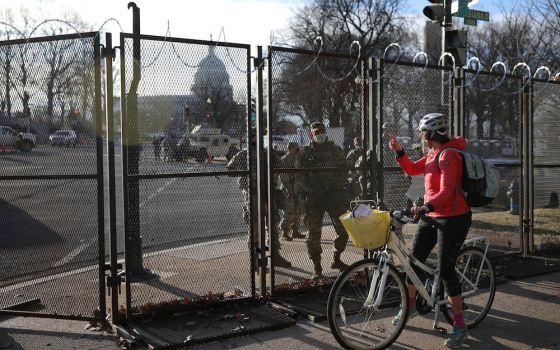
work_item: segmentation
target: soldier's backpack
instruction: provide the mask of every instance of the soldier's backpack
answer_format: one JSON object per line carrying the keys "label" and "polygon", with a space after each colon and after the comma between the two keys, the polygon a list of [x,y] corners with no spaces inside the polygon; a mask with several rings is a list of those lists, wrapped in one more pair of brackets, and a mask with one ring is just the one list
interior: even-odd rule
{"label": "soldier's backpack", "polygon": [[455,148],[449,147],[438,154],[437,163],[439,169],[439,159],[444,152],[450,149],[457,151],[461,155],[462,161],[462,190],[470,207],[479,207],[490,203],[497,195],[499,190],[500,180],[499,170],[493,166],[490,162],[482,158],[475,154]]}

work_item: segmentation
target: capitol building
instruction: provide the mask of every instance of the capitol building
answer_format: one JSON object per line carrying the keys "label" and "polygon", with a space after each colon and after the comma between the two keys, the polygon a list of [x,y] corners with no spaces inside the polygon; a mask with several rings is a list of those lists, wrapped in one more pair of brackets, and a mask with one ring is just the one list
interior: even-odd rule
{"label": "capitol building", "polygon": [[[234,87],[224,61],[219,57],[221,53],[226,51],[226,48],[212,45],[207,47],[207,53],[193,69],[183,66],[177,66],[177,79],[191,80],[190,88],[183,88],[190,93],[164,94],[156,94],[142,93],[142,87],[138,96],[139,116],[140,124],[146,132],[171,132],[181,134],[188,133],[197,125],[221,129],[225,133],[235,137],[245,133],[247,114],[247,102],[234,99]],[[243,88],[242,92],[246,91],[246,73],[239,72],[236,76],[234,82],[237,88]],[[143,72],[142,82],[148,89],[150,80]],[[168,86],[177,86],[173,82],[169,82]],[[153,77],[161,81],[160,75]],[[241,95],[246,99],[246,93]],[[215,53],[219,49],[219,54]]]}

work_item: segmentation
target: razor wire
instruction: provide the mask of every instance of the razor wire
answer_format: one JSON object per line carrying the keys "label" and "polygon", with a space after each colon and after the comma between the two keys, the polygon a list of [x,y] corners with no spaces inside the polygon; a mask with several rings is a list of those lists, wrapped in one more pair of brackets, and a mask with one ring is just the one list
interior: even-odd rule
{"label": "razor wire", "polygon": [[447,78],[447,82],[444,82],[442,78],[442,84],[447,85],[451,83],[453,78],[455,77],[456,65],[455,59],[453,55],[452,54],[448,52],[445,52],[439,57],[437,65],[440,66],[440,65],[446,56],[450,57],[450,58],[452,61],[452,71],[448,79]]}
{"label": "razor wire", "polygon": [[[0,23],[13,29],[21,35],[25,44],[21,50],[22,45],[17,45],[20,49],[20,56],[22,60],[22,66],[24,66],[26,71],[25,75],[36,79],[41,75],[33,74],[33,72],[35,67],[30,62],[28,53],[30,40],[37,29],[45,24],[53,22],[61,23],[66,25],[76,33],[80,39],[83,39],[82,33],[71,23],[65,20],[55,18],[44,20],[31,29],[28,35],[11,24],[2,21]],[[30,81],[27,79],[17,79],[23,82],[22,86],[23,94],[16,84],[11,84],[21,99],[26,92],[29,93],[26,89]],[[37,43],[43,47],[45,47],[46,42],[41,41]],[[93,39],[94,40],[98,36],[99,32],[97,32]],[[86,59],[85,55],[81,56],[82,60]],[[38,80],[31,82],[37,84]],[[77,63],[83,63],[82,61],[78,60]],[[30,94],[31,98],[34,95]]]}
{"label": "razor wire", "polygon": [[497,91],[498,93],[506,95],[513,95],[521,93],[523,93],[523,90],[531,83],[532,79],[531,70],[529,66],[524,62],[519,62],[513,67],[511,71],[511,75],[515,75],[515,72],[518,67],[525,67],[527,72],[527,75],[522,77],[525,81],[521,88],[513,92],[501,91]]}
{"label": "razor wire", "polygon": [[390,72],[396,70],[396,66],[401,56],[401,47],[399,43],[390,43],[384,50],[383,56],[382,59],[384,62],[386,59],[386,55],[388,51],[391,47],[396,47],[398,48],[398,52],[397,56],[395,60],[390,66],[386,68],[383,74],[378,78],[371,82],[372,83],[376,83],[380,81],[390,74]]}
{"label": "razor wire", "polygon": [[[361,58],[361,46],[359,42],[354,40],[350,46],[350,55],[352,52],[352,47],[355,45],[359,46],[358,47],[358,53],[356,61],[353,66],[348,73],[343,76],[339,78],[333,78],[329,77],[325,74],[323,72],[318,63],[317,66],[318,72],[327,80],[333,82],[338,82],[343,80],[350,76],[356,69]],[[361,80],[361,76],[358,72],[358,75]]]}
{"label": "razor wire", "polygon": [[412,60],[412,63],[415,64],[417,59],[421,56],[425,57],[424,58],[424,65],[421,70],[420,73],[414,75],[417,77],[412,80],[407,80],[405,78],[403,82],[395,79],[394,80],[390,80],[390,83],[398,85],[403,86],[414,84],[420,80],[424,75],[427,70],[429,62],[429,59],[427,54],[423,51],[418,51],[415,55]]}
{"label": "razor wire", "polygon": [[[331,82],[337,82],[346,79],[355,71],[357,72],[359,78],[364,79],[356,69],[360,59],[361,53],[361,46],[358,41],[353,41],[350,47],[350,53],[352,53],[352,47],[358,44],[358,56],[354,65],[350,71],[343,76],[338,78],[333,78],[326,75],[317,63],[317,61],[322,52],[324,42],[322,37],[318,36],[314,41],[314,45],[318,40],[320,43],[319,48],[313,59],[305,68],[298,72],[286,74],[296,76],[303,74],[315,64],[322,77]],[[532,76],[531,69],[526,63],[520,62],[515,65],[511,72],[512,75],[520,67],[525,67],[527,71],[525,82],[521,88],[513,92],[507,92],[497,91],[503,94],[517,94],[522,92],[532,79],[536,78],[537,74],[541,71],[547,71],[547,82],[556,81],[560,76],[560,72],[551,77],[551,73],[549,68],[544,66],[539,67]],[[32,36],[43,24],[55,22],[64,24],[71,28],[79,37],[83,37],[80,32],[71,22],[55,18],[53,19],[46,19],[35,26],[28,35],[13,25],[4,21],[0,21],[0,25],[4,25],[14,30],[28,43]],[[140,66],[146,69],[155,63],[162,53],[165,45],[169,41],[174,53],[181,63],[190,68],[199,68],[200,64],[195,65],[187,63],[180,55],[173,41],[168,40],[171,36],[170,24],[168,19],[166,33],[159,50],[154,59],[147,64]],[[387,77],[395,70],[401,57],[401,47],[399,43],[391,43],[385,48],[382,59],[387,60],[387,53],[393,47],[398,48],[398,53],[394,62],[386,68],[384,73],[378,78],[371,83],[375,83]],[[490,74],[499,64],[503,67],[504,73],[498,83],[494,86],[490,88],[478,88],[482,91],[489,92],[497,90],[505,81],[507,74],[507,67],[502,61],[496,61],[489,70]],[[232,57],[228,47],[225,47],[226,53],[229,60],[235,69],[243,73],[251,73],[263,67],[267,58],[265,57],[259,65],[250,71],[238,67]],[[425,64],[421,71],[412,81],[407,81],[408,84],[416,82],[422,77],[426,70],[428,65],[428,58],[426,52],[420,51],[413,58],[412,63],[416,62],[420,55],[425,56]],[[463,87],[471,86],[478,78],[481,71],[481,67],[480,60],[476,57],[471,57],[466,64],[467,68],[474,59],[477,63],[477,71],[474,78],[464,83]],[[455,76],[455,70],[456,66],[454,57],[448,52],[444,52],[440,57],[438,61],[439,66],[446,55],[453,61],[453,70],[445,84],[449,84]],[[104,21],[97,31],[96,37],[99,35],[101,30],[108,22],[113,21],[117,23],[121,31],[124,32],[122,26],[118,20],[111,17]],[[225,32],[225,28],[221,27],[218,39],[214,45],[215,48],[221,43],[220,39],[223,37],[223,43],[227,43]],[[23,55],[25,64],[28,64],[27,59],[27,46]],[[270,41],[270,47],[272,47],[274,34],[271,30]],[[402,84],[397,80],[393,80],[397,84]]]}
{"label": "razor wire", "polygon": [[486,89],[487,88],[480,88],[479,90],[483,92],[490,92],[495,90],[504,83],[507,75],[507,66],[501,61],[497,61],[495,62],[494,62],[489,71],[489,73],[493,73],[494,68],[498,66],[502,66],[503,68],[503,74],[499,82],[494,87]]}
{"label": "razor wire", "polygon": [[141,64],[141,68],[148,68],[154,64],[159,58],[162,52],[166,42],[170,35],[169,20],[167,22],[167,28],[164,39],[161,43],[160,47],[156,55],[153,60],[149,63],[145,65]]}
{"label": "razor wire", "polygon": [[463,88],[471,86],[477,79],[481,70],[481,64],[479,59],[475,56],[474,56],[470,58],[469,59],[466,64],[465,67],[469,67],[471,63],[471,61],[476,60],[477,64],[477,70],[473,79],[472,78],[469,82],[462,85]]}
{"label": "razor wire", "polygon": [[[266,57],[258,66],[251,70],[246,70],[238,67],[230,52],[229,47],[226,46],[225,49],[228,59],[234,68],[238,71],[245,74],[250,74],[263,67],[266,59]],[[174,42],[171,39],[170,43],[173,51],[175,55],[179,60],[182,64],[189,68],[199,68],[200,64],[193,65],[186,62],[181,56],[178,52]],[[227,44],[227,40],[225,32],[225,27],[222,26],[216,43],[212,45],[216,49],[220,43]],[[171,37],[169,21],[168,22],[167,29],[165,38],[160,49],[158,53],[152,62],[148,66],[152,65],[159,57],[168,38]],[[221,43],[220,39],[223,35],[223,40]]]}
{"label": "razor wire", "polygon": [[302,74],[308,70],[314,65],[322,51],[323,44],[323,40],[321,36],[318,36],[313,42],[314,46],[317,41],[320,41],[320,45],[317,53],[314,57],[310,64],[303,69],[298,72],[294,73],[283,72],[288,76],[292,76],[293,77],[298,76]]}

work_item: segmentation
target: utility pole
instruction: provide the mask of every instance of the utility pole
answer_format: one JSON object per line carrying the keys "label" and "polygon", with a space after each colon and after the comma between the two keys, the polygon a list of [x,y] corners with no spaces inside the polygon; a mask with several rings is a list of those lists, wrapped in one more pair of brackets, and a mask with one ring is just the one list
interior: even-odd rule
{"label": "utility pole", "polygon": [[443,9],[444,11],[443,20],[441,24],[442,36],[442,46],[441,56],[446,52],[448,45],[448,37],[447,32],[452,30],[452,23],[451,4],[451,0],[443,0]]}

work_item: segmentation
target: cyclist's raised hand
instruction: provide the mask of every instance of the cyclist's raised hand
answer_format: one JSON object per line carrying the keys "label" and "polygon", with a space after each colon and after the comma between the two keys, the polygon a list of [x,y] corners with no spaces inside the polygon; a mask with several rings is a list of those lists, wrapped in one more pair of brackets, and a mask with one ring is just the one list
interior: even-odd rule
{"label": "cyclist's raised hand", "polygon": [[403,148],[401,144],[398,141],[395,135],[393,134],[389,142],[389,148],[394,151],[399,152],[403,150]]}

